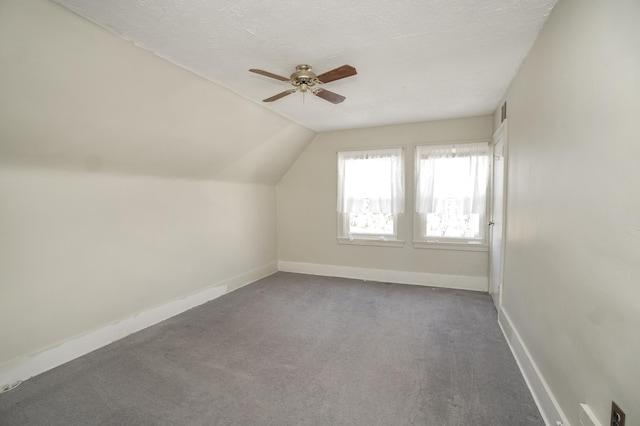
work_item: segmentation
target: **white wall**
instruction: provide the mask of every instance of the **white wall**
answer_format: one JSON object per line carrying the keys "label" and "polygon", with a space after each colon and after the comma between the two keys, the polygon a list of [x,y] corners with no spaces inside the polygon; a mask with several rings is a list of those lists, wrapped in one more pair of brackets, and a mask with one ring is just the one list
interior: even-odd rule
{"label": "white wall", "polygon": [[6,167],[0,169],[0,330],[0,373],[16,366],[38,352],[153,308],[215,286],[230,278],[261,268],[274,272],[276,268],[276,210],[275,187],[265,185],[142,177]]}
{"label": "white wall", "polygon": [[560,0],[508,91],[509,151],[508,199],[503,307],[568,420],[574,425],[579,425],[579,402],[588,404],[603,425],[608,424],[611,401],[615,400],[627,414],[627,425],[640,425],[640,124],[640,2],[633,0],[602,1]]}
{"label": "white wall", "polygon": [[[415,145],[451,141],[490,138],[492,130],[492,116],[483,117],[320,133],[311,143],[278,184],[278,240],[279,260],[282,269],[319,273],[346,275],[364,278],[405,281],[426,284],[464,287],[470,285],[475,289],[486,290],[488,260],[486,252],[416,249],[412,246],[413,166],[413,151]],[[362,246],[338,244],[336,236],[336,203],[337,169],[336,152],[342,149],[383,147],[400,146],[405,148],[407,210],[404,223],[406,244],[401,248]],[[366,269],[372,269],[398,272],[367,275]]]}
{"label": "white wall", "polygon": [[275,185],[314,136],[314,132],[146,51],[82,18],[50,0],[2,0],[0,4],[0,136],[0,162],[7,162],[69,169],[235,181],[267,183]]}
{"label": "white wall", "polygon": [[[154,320],[176,312],[175,302],[219,295],[277,270],[275,185],[316,133],[133,45],[50,1],[46,0],[0,0],[0,256],[0,386],[32,375],[102,343],[101,337],[117,338],[127,334],[126,319],[146,317],[163,305],[172,307],[152,316]],[[94,336],[89,345],[77,345],[54,360],[49,355],[86,335]],[[118,321],[113,333],[99,333]],[[136,327],[151,323],[147,319],[135,322]],[[42,361],[34,369],[31,363],[36,358]]]}

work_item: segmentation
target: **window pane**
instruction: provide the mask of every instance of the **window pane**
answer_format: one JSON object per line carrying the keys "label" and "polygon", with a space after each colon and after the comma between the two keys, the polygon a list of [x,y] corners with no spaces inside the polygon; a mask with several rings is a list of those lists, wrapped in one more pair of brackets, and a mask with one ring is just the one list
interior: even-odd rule
{"label": "window pane", "polygon": [[397,239],[397,223],[398,215],[404,213],[404,172],[402,148],[385,148],[359,151],[348,151],[338,152],[338,188],[337,192],[338,236],[342,238],[354,238],[376,239],[393,240]]}
{"label": "window pane", "polygon": [[392,214],[374,213],[369,210],[369,199],[364,199],[363,206],[359,213],[349,215],[349,233],[354,234],[371,234],[394,235],[394,219]]}
{"label": "window pane", "polygon": [[480,214],[470,214],[466,215],[459,212],[456,208],[459,200],[449,199],[450,203],[452,207],[440,212],[427,214],[427,224],[424,237],[436,237],[465,238],[476,239],[481,238],[480,231]]}
{"label": "window pane", "polygon": [[417,196],[416,208],[421,217],[420,238],[439,239],[483,240],[485,232],[483,226],[486,207],[486,186],[488,174],[488,144],[463,144],[452,146],[426,146],[417,148],[418,161]]}

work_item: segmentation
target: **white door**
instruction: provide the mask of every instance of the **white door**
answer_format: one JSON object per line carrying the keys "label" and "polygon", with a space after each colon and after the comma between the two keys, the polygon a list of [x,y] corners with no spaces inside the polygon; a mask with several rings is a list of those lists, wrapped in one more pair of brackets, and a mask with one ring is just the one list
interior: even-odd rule
{"label": "white door", "polygon": [[489,226],[490,230],[489,273],[489,289],[495,305],[498,310],[500,308],[501,298],[504,251],[504,222],[505,214],[504,210],[505,184],[505,155],[506,121],[504,121],[494,136],[493,141],[492,194]]}

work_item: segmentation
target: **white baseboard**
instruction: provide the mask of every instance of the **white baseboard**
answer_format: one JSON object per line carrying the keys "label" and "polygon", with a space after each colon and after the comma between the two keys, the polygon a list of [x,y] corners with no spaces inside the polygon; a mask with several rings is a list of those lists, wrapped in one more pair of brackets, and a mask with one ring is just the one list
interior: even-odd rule
{"label": "white baseboard", "polygon": [[284,261],[278,261],[278,271],[301,273],[314,275],[329,276],[405,284],[450,288],[487,292],[488,290],[488,278],[483,277],[437,274],[366,268],[318,264]]}
{"label": "white baseboard", "polygon": [[582,426],[602,426],[589,406],[585,404],[581,403],[579,413],[579,419]]}
{"label": "white baseboard", "polygon": [[498,313],[498,322],[501,329],[520,369],[536,404],[547,426],[556,426],[559,420],[563,426],[569,426],[569,423],[542,375],[537,367],[514,325],[505,310],[501,307]]}
{"label": "white baseboard", "polygon": [[33,355],[12,360],[9,368],[0,373],[0,392],[11,389],[21,382],[109,344],[136,332],[156,324],[223,295],[277,272],[277,263],[274,262],[224,280],[201,292],[166,304],[135,315],[122,321],[112,324]]}

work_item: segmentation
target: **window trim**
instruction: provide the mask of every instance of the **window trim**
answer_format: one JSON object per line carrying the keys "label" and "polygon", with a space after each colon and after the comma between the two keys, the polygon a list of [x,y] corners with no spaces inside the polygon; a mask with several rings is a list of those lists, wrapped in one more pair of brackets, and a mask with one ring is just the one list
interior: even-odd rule
{"label": "window trim", "polygon": [[431,249],[446,250],[467,251],[488,252],[489,248],[488,244],[480,243],[472,243],[450,242],[445,242],[426,240],[424,241],[413,241],[413,247],[417,249]]}
{"label": "window trim", "polygon": [[393,234],[353,234],[349,233],[349,214],[336,211],[336,228],[337,240],[338,244],[355,245],[375,246],[394,247],[403,247],[406,242],[404,238],[405,228],[404,217],[406,213],[407,194],[406,155],[404,146],[382,146],[380,147],[352,148],[340,149],[336,151],[336,189],[338,194],[340,182],[338,175],[340,157],[340,153],[346,152],[363,151],[394,150],[399,150],[400,160],[403,171],[403,178],[402,183],[403,187],[405,212],[393,215]]}
{"label": "window trim", "polygon": [[374,246],[385,247],[400,248],[404,246],[406,242],[403,240],[383,240],[363,238],[350,238],[338,237],[337,240],[339,244],[351,245]]}
{"label": "window trim", "polygon": [[[492,171],[492,152],[491,139],[486,139],[452,141],[439,141],[431,143],[418,144],[414,145],[414,179],[413,196],[414,200],[413,213],[413,247],[419,249],[434,249],[488,252],[489,246],[489,227],[488,222],[490,190],[490,178]],[[487,152],[488,160],[488,165],[486,181],[485,204],[484,213],[480,216],[481,224],[481,239],[473,239],[450,237],[442,237],[442,241],[435,237],[426,237],[422,235],[426,225],[426,219],[425,215],[417,212],[418,200],[418,196],[417,191],[419,175],[419,163],[418,148],[423,147],[449,145],[458,145],[471,144],[473,143],[486,143],[488,148]]]}

